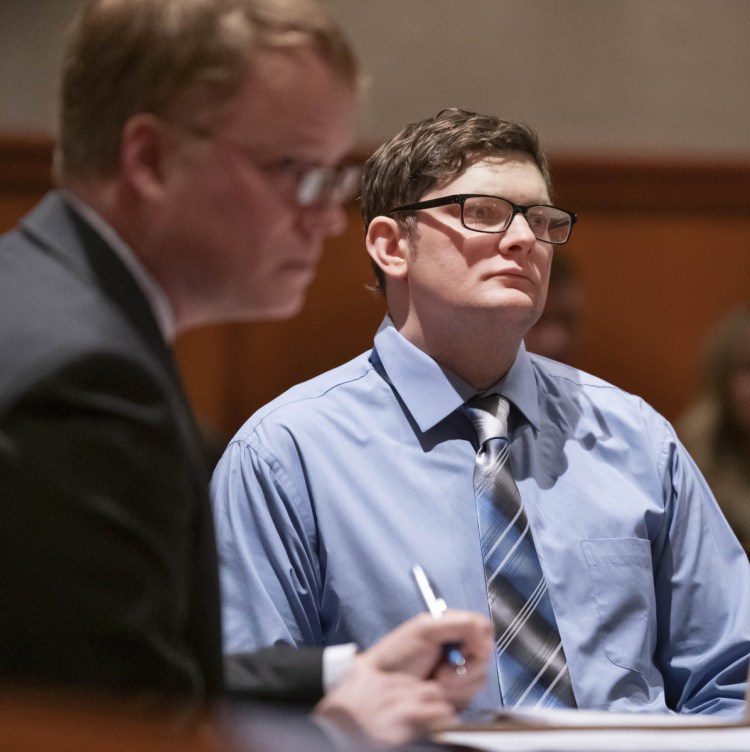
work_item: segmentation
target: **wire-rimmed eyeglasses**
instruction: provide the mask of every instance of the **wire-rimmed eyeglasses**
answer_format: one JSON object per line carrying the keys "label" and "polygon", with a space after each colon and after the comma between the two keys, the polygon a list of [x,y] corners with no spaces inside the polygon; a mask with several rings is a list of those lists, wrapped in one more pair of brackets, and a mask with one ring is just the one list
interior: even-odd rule
{"label": "wire-rimmed eyeglasses", "polygon": [[575,213],[570,211],[546,204],[518,205],[502,197],[480,194],[457,194],[395,207],[387,213],[414,211],[455,204],[461,207],[461,222],[464,227],[473,231],[485,233],[501,233],[506,231],[517,214],[522,214],[535,237],[539,240],[554,244],[563,244],[567,242],[577,218]]}
{"label": "wire-rimmed eyeglasses", "polygon": [[258,169],[290,180],[294,187],[294,200],[299,207],[309,207],[334,201],[343,203],[353,198],[358,191],[361,177],[361,166],[346,162],[334,165],[310,165],[289,157],[270,164],[264,164],[250,148],[222,134],[210,133],[209,137],[237,151]]}
{"label": "wire-rimmed eyeglasses", "polygon": [[274,178],[286,187],[286,191],[297,206],[304,208],[324,205],[331,202],[344,203],[354,198],[359,189],[362,167],[347,161],[334,165],[314,165],[290,157],[271,162],[265,161],[250,147],[220,133],[183,124],[177,125],[195,137],[208,139],[237,153],[256,169]]}

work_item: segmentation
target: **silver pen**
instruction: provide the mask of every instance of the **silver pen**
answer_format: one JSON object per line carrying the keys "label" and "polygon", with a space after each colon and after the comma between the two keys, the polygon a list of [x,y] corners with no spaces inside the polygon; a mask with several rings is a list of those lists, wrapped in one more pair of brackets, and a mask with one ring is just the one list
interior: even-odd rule
{"label": "silver pen", "polygon": [[[439,619],[447,609],[447,605],[443,599],[437,596],[429,579],[420,565],[414,565],[411,570],[426,608],[433,617]],[[454,668],[457,674],[461,675],[466,673],[466,661],[458,643],[445,643],[443,649],[446,662]]]}

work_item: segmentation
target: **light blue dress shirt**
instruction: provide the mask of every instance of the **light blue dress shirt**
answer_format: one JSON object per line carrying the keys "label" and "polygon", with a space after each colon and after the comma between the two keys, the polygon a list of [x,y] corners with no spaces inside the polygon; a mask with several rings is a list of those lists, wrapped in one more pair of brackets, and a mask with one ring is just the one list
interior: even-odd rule
{"label": "light blue dress shirt", "polygon": [[[278,643],[329,645],[353,641],[365,648],[423,608],[410,571],[416,562],[425,568],[449,606],[488,613],[473,487],[476,440],[472,426],[459,409],[474,391],[401,336],[387,318],[375,338],[375,349],[330,372],[296,386],[257,412],[236,435],[216,469],[212,482],[224,604],[225,651],[238,652]],[[522,346],[512,367],[497,388],[511,401],[511,464],[526,507],[560,632],[578,705],[582,708],[695,712],[742,712],[750,651],[750,565],[701,476],[666,420],[640,399],[583,372],[527,353]],[[500,706],[496,673],[491,666],[488,687],[473,701],[474,710]]]}

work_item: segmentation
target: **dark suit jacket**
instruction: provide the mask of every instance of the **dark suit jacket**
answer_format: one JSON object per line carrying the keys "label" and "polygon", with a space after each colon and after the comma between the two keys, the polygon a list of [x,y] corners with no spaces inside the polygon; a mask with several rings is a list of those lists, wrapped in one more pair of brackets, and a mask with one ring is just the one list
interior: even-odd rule
{"label": "dark suit jacket", "polygon": [[[215,547],[201,445],[173,358],[142,292],[117,256],[56,192],[51,194],[0,242],[0,676],[5,682],[62,685],[164,695],[214,696],[223,691],[219,595]],[[321,693],[320,652],[298,656],[296,651],[266,651],[241,658],[235,679],[246,692],[315,700]]]}

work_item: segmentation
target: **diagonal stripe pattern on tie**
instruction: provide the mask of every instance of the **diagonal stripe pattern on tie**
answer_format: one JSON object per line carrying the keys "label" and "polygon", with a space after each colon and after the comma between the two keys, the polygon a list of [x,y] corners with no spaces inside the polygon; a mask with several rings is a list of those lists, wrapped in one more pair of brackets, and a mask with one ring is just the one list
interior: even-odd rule
{"label": "diagonal stripe pattern on tie", "polygon": [[500,395],[495,394],[468,402],[463,409],[476,430],[479,444],[474,474],[475,495],[490,614],[493,626],[500,689],[504,706],[576,707],[575,700],[563,648],[526,513],[510,468],[508,430],[509,402]]}

